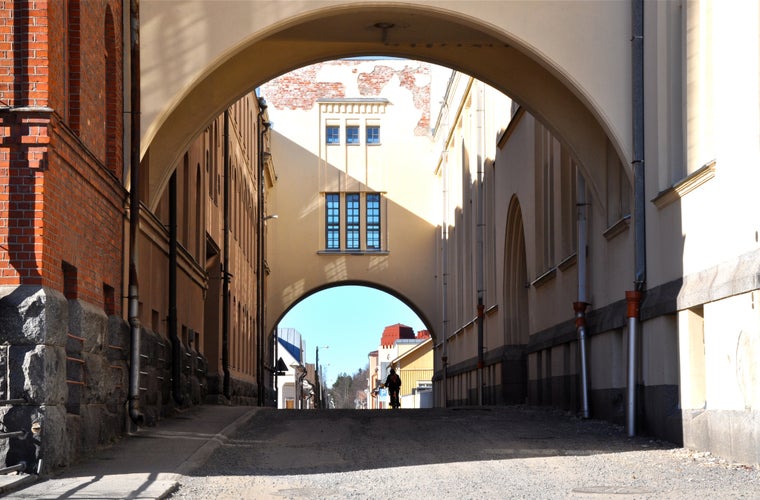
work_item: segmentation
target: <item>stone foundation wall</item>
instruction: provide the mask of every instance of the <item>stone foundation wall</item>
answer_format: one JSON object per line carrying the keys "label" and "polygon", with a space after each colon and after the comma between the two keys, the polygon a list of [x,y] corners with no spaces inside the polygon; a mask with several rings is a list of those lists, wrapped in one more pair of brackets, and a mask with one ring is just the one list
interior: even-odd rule
{"label": "stone foundation wall", "polygon": [[[0,288],[0,399],[14,401],[0,407],[0,428],[7,431],[25,431],[23,439],[0,440],[0,466],[27,462],[28,470],[46,474],[69,465],[79,458],[120,439],[126,431],[128,423],[126,405],[129,382],[129,365],[130,332],[128,325],[119,317],[106,315],[103,310],[80,300],[68,300],[57,291],[43,287],[21,286]],[[143,329],[141,341],[141,387],[140,410],[149,426],[171,413],[177,406],[171,394],[171,345],[165,338]],[[206,361],[199,354],[183,348],[183,363],[180,386],[183,406],[200,404],[205,397]]]}
{"label": "stone foundation wall", "polygon": [[758,466],[760,461],[760,412],[749,410],[683,410],[683,442],[685,447],[700,450],[705,450],[722,457],[727,457],[733,462]]}

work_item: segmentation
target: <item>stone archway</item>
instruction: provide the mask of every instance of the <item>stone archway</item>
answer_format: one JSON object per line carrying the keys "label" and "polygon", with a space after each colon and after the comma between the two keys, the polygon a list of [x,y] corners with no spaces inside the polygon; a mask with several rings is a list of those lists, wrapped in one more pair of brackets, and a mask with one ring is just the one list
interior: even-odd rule
{"label": "stone archway", "polygon": [[[627,34],[630,14],[624,2],[564,4],[561,8],[538,8],[530,2],[487,3],[453,2],[441,7],[439,2],[246,2],[227,5],[146,0],[141,7],[142,83],[143,158],[149,160],[148,203],[154,207],[182,150],[216,116],[239,96],[273,77],[305,64],[348,56],[383,54],[429,61],[466,72],[513,97],[563,139],[582,164],[593,190],[602,184],[606,167],[595,153],[610,140],[622,160],[629,157],[630,124],[628,66],[630,55]],[[563,30],[550,28],[560,22]]]}

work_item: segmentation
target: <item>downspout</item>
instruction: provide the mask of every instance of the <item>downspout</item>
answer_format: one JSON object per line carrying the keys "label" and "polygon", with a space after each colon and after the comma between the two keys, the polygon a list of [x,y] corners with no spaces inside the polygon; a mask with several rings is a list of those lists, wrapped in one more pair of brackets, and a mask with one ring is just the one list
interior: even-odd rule
{"label": "downspout", "polygon": [[477,165],[477,207],[476,264],[477,312],[477,383],[478,405],[483,405],[484,335],[484,313],[485,309],[484,296],[484,228],[485,224],[484,217],[484,189],[483,185],[485,156],[484,129],[485,124],[484,103],[484,85],[479,83],[477,97],[476,122],[477,131],[476,135]]}
{"label": "downspout", "polygon": [[628,343],[627,408],[627,420],[626,424],[628,436],[636,436],[636,375],[638,362],[636,353],[637,339],[640,327],[640,303],[642,294],[646,286],[646,249],[644,133],[644,0],[632,0],[632,109],[633,157],[632,162],[634,182],[634,249],[635,271],[634,291],[626,292],[627,308],[629,322]]}
{"label": "downspout", "polygon": [[[448,219],[449,203],[448,176],[448,137],[442,155],[442,172],[443,208],[441,234],[442,242],[442,307],[441,305],[442,316],[442,407],[446,409],[448,396],[447,385],[448,353],[448,256],[448,235],[449,223]],[[446,119],[448,125],[448,107],[446,110]]]}
{"label": "downspout", "polygon": [[172,174],[169,185],[169,301],[168,328],[172,349],[172,362],[171,366],[172,378],[172,395],[176,405],[183,405],[183,398],[181,392],[181,367],[182,359],[181,346],[177,331],[178,327],[177,308],[177,224],[178,217],[177,202],[177,175],[176,170]]}
{"label": "downspout", "polygon": [[256,232],[256,278],[257,341],[257,399],[259,406],[263,406],[265,400],[264,395],[265,387],[263,381],[263,374],[264,354],[261,348],[263,344],[265,323],[264,318],[264,258],[264,212],[265,208],[264,201],[264,139],[266,131],[271,124],[262,120],[267,107],[265,99],[260,97],[258,101],[259,109],[257,116],[257,128],[258,132],[257,151],[257,209]]}
{"label": "downspout", "polygon": [[129,202],[130,208],[129,253],[128,318],[130,326],[131,343],[130,360],[130,376],[128,400],[128,412],[131,419],[137,426],[144,425],[144,416],[139,409],[140,389],[140,342],[141,330],[139,318],[139,305],[137,265],[138,259],[137,251],[138,247],[139,207],[140,203],[139,194],[140,136],[140,91],[139,0],[130,0],[130,88],[131,96],[130,147],[130,185]]}
{"label": "downspout", "polygon": [[230,283],[229,262],[229,223],[230,169],[229,146],[229,111],[225,110],[223,116],[223,134],[224,138],[223,145],[223,173],[224,177],[223,198],[223,253],[222,274],[223,278],[222,317],[222,359],[223,381],[223,394],[227,399],[231,399],[229,360],[229,315],[230,311],[229,296]]}
{"label": "downspout", "polygon": [[586,309],[588,305],[587,284],[587,249],[588,241],[586,188],[585,180],[579,171],[576,175],[576,184],[577,229],[578,241],[577,260],[578,286],[577,301],[573,305],[576,317],[576,327],[578,338],[580,354],[581,388],[582,418],[586,419],[590,418],[588,361],[587,348]]}

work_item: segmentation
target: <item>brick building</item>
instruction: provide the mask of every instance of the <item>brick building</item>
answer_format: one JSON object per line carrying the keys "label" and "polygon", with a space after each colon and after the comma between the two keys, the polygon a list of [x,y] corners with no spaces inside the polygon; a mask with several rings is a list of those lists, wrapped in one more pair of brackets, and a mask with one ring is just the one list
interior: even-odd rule
{"label": "brick building", "polygon": [[[125,148],[129,118],[124,71],[129,68],[129,37],[122,30],[124,1],[0,2],[0,299],[0,430],[26,431],[24,439],[0,440],[0,461],[7,466],[26,461],[28,471],[50,472],[122,436],[131,422],[150,425],[181,407],[217,400],[263,404],[267,401],[264,338],[261,328],[265,267],[263,244],[265,178],[270,188],[275,176],[270,155],[265,155],[266,113],[255,93],[247,94],[216,119],[187,148],[155,207],[130,197],[131,174]],[[131,322],[129,263],[133,256],[136,266],[135,317]],[[131,245],[130,215],[134,206],[140,223]],[[148,182],[140,176],[136,199],[147,200]],[[150,150],[143,156],[140,171],[150,169]]]}

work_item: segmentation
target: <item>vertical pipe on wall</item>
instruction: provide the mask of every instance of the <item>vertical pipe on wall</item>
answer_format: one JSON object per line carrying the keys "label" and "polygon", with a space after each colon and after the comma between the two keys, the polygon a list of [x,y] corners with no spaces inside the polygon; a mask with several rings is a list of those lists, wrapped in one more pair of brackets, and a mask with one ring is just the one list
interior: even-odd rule
{"label": "vertical pipe on wall", "polygon": [[[442,155],[442,195],[443,200],[442,213],[441,235],[442,243],[442,297],[441,306],[442,328],[441,334],[442,340],[442,407],[447,407],[448,392],[447,388],[448,380],[447,374],[448,362],[448,235],[449,223],[448,219],[449,203],[448,178],[448,162],[449,146],[447,138]],[[445,109],[446,117],[446,127],[448,123],[448,111],[447,102],[444,101],[443,105]]]}
{"label": "vertical pipe on wall", "polygon": [[626,419],[626,427],[629,438],[635,436],[636,432],[636,375],[638,362],[637,357],[637,342],[639,323],[641,292],[637,291],[626,291],[628,326],[628,337],[627,396]]}
{"label": "vertical pipe on wall", "polygon": [[[633,157],[632,162],[634,182],[634,249],[635,271],[634,292],[629,292],[637,298],[628,299],[628,292],[626,296],[629,301],[629,342],[627,393],[627,431],[629,436],[635,436],[636,390],[636,373],[637,361],[636,350],[639,325],[639,310],[641,295],[646,285],[646,256],[645,191],[644,140],[644,6],[643,0],[632,0],[632,127]],[[635,309],[630,303],[635,300],[636,304]],[[635,317],[630,315],[635,310]]]}
{"label": "vertical pipe on wall", "polygon": [[264,238],[265,222],[265,205],[264,201],[265,191],[264,179],[265,157],[264,143],[265,135],[271,124],[264,120],[264,114],[267,108],[266,100],[262,96],[258,100],[259,110],[257,114],[257,185],[256,246],[256,303],[257,307],[256,334],[257,341],[256,352],[257,368],[256,373],[257,383],[258,405],[263,406],[266,400],[265,396],[264,373],[264,353],[263,348],[266,324],[264,316],[265,312],[264,280],[265,276],[265,243]]}
{"label": "vertical pipe on wall", "polygon": [[128,412],[133,422],[138,425],[143,425],[144,417],[139,408],[140,390],[140,366],[141,330],[139,318],[139,302],[137,269],[138,257],[137,252],[138,246],[137,242],[139,222],[139,204],[140,124],[140,91],[139,0],[130,0],[130,90],[131,94],[130,153],[130,183],[129,204],[130,208],[129,251],[128,317],[130,327],[130,375],[128,401]]}
{"label": "vertical pipe on wall", "polygon": [[222,274],[223,278],[222,317],[222,359],[223,381],[223,394],[227,399],[231,399],[229,360],[229,316],[230,312],[229,295],[230,286],[229,259],[229,236],[230,226],[229,215],[230,207],[229,203],[230,191],[230,168],[229,135],[229,111],[225,109],[223,117],[223,174],[224,178],[223,193],[223,253]]}
{"label": "vertical pipe on wall", "polygon": [[178,253],[177,232],[178,209],[177,204],[177,174],[176,169],[171,176],[169,184],[169,281],[168,328],[172,351],[171,353],[172,395],[175,402],[180,406],[184,401],[181,393],[181,369],[182,357],[180,340],[177,333],[178,328],[177,307],[177,257]]}
{"label": "vertical pipe on wall", "polygon": [[580,355],[581,387],[581,402],[582,418],[590,418],[588,361],[587,348],[586,309],[588,305],[587,272],[587,248],[588,244],[587,207],[585,180],[580,172],[576,172],[576,181],[577,233],[578,242],[577,257],[578,286],[577,301],[573,305],[576,316],[576,326],[578,337]]}
{"label": "vertical pipe on wall", "polygon": [[484,102],[484,87],[483,83],[478,83],[477,90],[476,128],[476,143],[475,148],[477,152],[477,200],[476,227],[477,231],[476,238],[476,277],[477,299],[477,383],[478,405],[483,405],[484,340],[484,313],[485,309],[484,270],[484,229],[485,225],[484,216],[484,186],[483,188],[485,155],[486,153],[484,139],[485,135],[484,130],[485,123]]}

